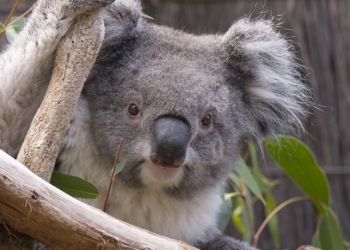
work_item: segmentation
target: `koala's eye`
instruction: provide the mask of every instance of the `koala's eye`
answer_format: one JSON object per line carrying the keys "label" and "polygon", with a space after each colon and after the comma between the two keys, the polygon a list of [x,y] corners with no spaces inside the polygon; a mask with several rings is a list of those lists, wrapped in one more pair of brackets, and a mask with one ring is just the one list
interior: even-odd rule
{"label": "koala's eye", "polygon": [[129,114],[133,116],[137,116],[139,114],[139,110],[137,106],[137,105],[132,103],[132,104],[129,105],[128,110]]}
{"label": "koala's eye", "polygon": [[201,121],[202,126],[206,127],[210,125],[212,121],[212,119],[211,115],[207,114],[209,115],[204,116]]}

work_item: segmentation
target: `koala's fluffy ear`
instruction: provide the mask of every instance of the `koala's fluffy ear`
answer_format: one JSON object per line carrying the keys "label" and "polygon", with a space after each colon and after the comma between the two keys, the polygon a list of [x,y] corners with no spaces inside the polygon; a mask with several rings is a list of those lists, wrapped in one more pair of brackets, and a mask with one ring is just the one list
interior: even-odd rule
{"label": "koala's fluffy ear", "polygon": [[308,113],[307,108],[312,105],[311,94],[308,88],[302,82],[302,78],[300,73],[301,67],[295,60],[293,49],[286,39],[279,33],[274,28],[272,21],[266,20],[257,20],[241,19],[233,25],[223,37],[223,47],[225,51],[224,61],[229,71],[229,80],[243,91],[243,97],[250,117],[252,118],[254,133],[258,132],[258,136],[263,136],[280,133],[297,132],[303,128],[301,120]]}
{"label": "koala's fluffy ear", "polygon": [[97,61],[98,64],[104,64],[108,65],[114,62],[118,62],[128,50],[131,50],[135,40],[140,34],[142,29],[142,25],[140,23],[140,16],[142,12],[142,9],[138,0],[122,0],[124,1],[117,0],[111,5],[106,8],[104,14],[105,32],[105,36]]}

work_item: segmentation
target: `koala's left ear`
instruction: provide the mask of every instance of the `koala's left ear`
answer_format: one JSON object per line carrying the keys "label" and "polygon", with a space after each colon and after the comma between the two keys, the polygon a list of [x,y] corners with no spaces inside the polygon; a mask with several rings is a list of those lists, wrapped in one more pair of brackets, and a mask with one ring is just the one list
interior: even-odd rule
{"label": "koala's left ear", "polygon": [[229,78],[231,83],[239,87],[243,92],[243,96],[249,115],[252,119],[254,129],[258,128],[258,135],[263,136],[280,133],[294,132],[302,128],[301,119],[308,113],[307,108],[313,105],[311,94],[307,86],[302,83],[301,70],[301,66],[297,63],[294,56],[293,49],[286,39],[279,33],[275,31],[271,20],[259,20],[251,21],[248,19],[241,19],[233,25],[223,37],[224,60],[229,72]]}

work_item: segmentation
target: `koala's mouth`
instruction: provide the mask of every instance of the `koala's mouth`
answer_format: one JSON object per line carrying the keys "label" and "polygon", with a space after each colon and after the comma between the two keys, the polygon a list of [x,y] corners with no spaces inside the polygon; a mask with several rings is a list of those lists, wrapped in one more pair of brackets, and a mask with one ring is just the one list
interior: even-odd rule
{"label": "koala's mouth", "polygon": [[157,183],[162,184],[171,185],[175,185],[181,181],[183,173],[183,167],[174,168],[168,167],[159,166],[154,164],[150,161],[146,161],[142,164],[141,177],[142,179],[145,184]]}

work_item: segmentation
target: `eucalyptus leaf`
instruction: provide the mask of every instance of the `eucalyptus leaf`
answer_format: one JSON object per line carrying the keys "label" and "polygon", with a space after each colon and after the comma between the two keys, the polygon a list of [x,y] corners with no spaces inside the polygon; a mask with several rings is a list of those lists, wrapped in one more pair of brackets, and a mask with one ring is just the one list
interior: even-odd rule
{"label": "eucalyptus leaf", "polygon": [[244,225],[242,216],[245,208],[244,203],[242,198],[240,198],[236,200],[235,208],[232,213],[232,220],[235,227],[239,233],[243,236],[247,235],[247,231]]}
{"label": "eucalyptus leaf", "polygon": [[6,26],[5,28],[4,24],[0,23],[0,31],[4,33],[6,30]]}
{"label": "eucalyptus leaf", "polygon": [[[278,220],[278,216],[277,214],[273,216],[268,223],[268,227],[272,238],[276,249],[281,249],[280,238],[279,233]],[[276,207],[276,202],[271,192],[268,192],[265,197],[266,202],[265,211],[265,216],[267,217]]]}
{"label": "eucalyptus leaf", "polygon": [[230,193],[226,193],[224,197],[225,200],[230,199],[234,197],[241,196],[241,193],[239,192],[232,192]]}
{"label": "eucalyptus leaf", "polygon": [[[246,232],[243,236],[243,240],[246,242],[251,242],[252,240],[252,232],[250,226],[248,212],[247,207],[245,206],[242,214],[243,226],[244,224],[245,232]],[[246,192],[246,201],[249,209],[253,224],[254,226],[255,216],[254,209],[252,201],[251,192],[250,193],[248,189]]]}
{"label": "eucalyptus leaf", "polygon": [[320,245],[319,247],[323,250],[336,250],[344,249],[343,240],[342,234],[338,219],[331,209],[329,208],[324,216],[323,215],[320,222],[319,231],[319,238],[318,238]]}
{"label": "eucalyptus leaf", "polygon": [[218,218],[218,223],[217,221],[218,228],[222,231],[224,231],[229,223],[231,218],[231,212],[233,208],[232,200],[230,198],[228,199],[225,198],[225,194],[223,194],[222,197],[222,202]]}
{"label": "eucalyptus leaf", "polygon": [[53,172],[50,182],[52,185],[58,188],[64,192],[74,197],[79,198],[93,199],[99,196],[99,193],[96,187],[92,184],[78,177],[64,174],[56,172]]}
{"label": "eucalyptus leaf", "polygon": [[140,12],[140,16],[147,19],[152,20],[154,20],[154,18],[142,12]]}
{"label": "eucalyptus leaf", "polygon": [[242,187],[240,181],[240,177],[235,173],[231,173],[229,177],[230,180],[233,188],[238,192],[241,192]]}
{"label": "eucalyptus leaf", "polygon": [[[16,31],[18,33],[20,32],[23,27],[24,27],[28,20],[28,18],[23,17],[18,20],[12,25],[10,26],[14,26],[13,27]],[[12,17],[11,16],[10,23],[17,19],[19,17]]]}
{"label": "eucalyptus leaf", "polygon": [[[126,162],[126,159],[121,160],[118,164],[117,162],[116,168],[114,172],[114,176],[118,174],[124,167]],[[113,171],[113,169],[109,172],[108,176],[111,176]]]}
{"label": "eucalyptus leaf", "polygon": [[9,43],[12,43],[18,34],[18,33],[14,27],[12,26],[8,26],[10,27],[7,27],[5,32],[6,36],[7,39]]}
{"label": "eucalyptus leaf", "polygon": [[273,183],[269,183],[266,178],[262,175],[260,169],[259,170],[258,158],[258,154],[256,149],[253,143],[249,143],[249,148],[250,156],[252,163],[252,174],[255,180],[256,181],[261,192],[265,192],[271,189],[274,185]]}
{"label": "eucalyptus leaf", "polygon": [[316,208],[321,214],[325,214],[326,210],[324,206],[329,207],[330,205],[330,200],[329,185],[326,176],[323,171],[318,165],[313,155],[308,147],[302,142],[294,137],[281,135],[276,137],[267,139],[265,145],[269,154],[287,174],[309,197],[313,199],[314,204]]}
{"label": "eucalyptus leaf", "polygon": [[248,144],[250,157],[252,162],[252,166],[258,168],[258,153],[256,149],[256,148],[253,143],[249,142]]}
{"label": "eucalyptus leaf", "polygon": [[235,170],[238,174],[244,181],[247,186],[252,192],[255,195],[265,204],[265,201],[262,195],[258,185],[254,178],[249,169],[242,158],[239,158],[235,165]]}
{"label": "eucalyptus leaf", "polygon": [[319,227],[314,234],[312,238],[312,245],[318,248],[319,248],[321,243],[320,244],[319,231]]}
{"label": "eucalyptus leaf", "polygon": [[[235,202],[233,206],[234,208],[239,210],[234,210],[232,214],[232,220],[236,228],[242,233],[243,239],[243,240],[247,242],[251,242],[252,236],[252,234],[249,223],[249,219],[246,204],[245,206],[243,198],[240,196],[232,200],[236,201]],[[237,174],[233,173],[230,174],[230,179],[233,184],[234,182],[233,188],[235,192],[230,194],[241,193],[242,191],[241,179]],[[246,191],[245,197],[252,219],[254,225],[254,210],[252,202],[251,192],[247,188]],[[228,197],[231,195],[229,194],[226,196]]]}
{"label": "eucalyptus leaf", "polygon": [[[8,41],[10,43],[14,42],[13,41],[17,36],[25,25],[28,19],[23,17],[10,26],[6,27],[5,33]],[[17,19],[17,17],[13,17],[10,19],[10,23]]]}

